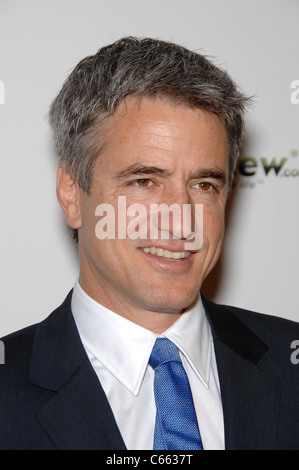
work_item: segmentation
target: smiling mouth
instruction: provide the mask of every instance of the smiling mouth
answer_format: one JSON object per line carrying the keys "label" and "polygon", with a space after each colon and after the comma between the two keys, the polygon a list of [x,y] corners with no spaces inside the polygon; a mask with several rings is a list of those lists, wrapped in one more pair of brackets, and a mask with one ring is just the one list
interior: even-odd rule
{"label": "smiling mouth", "polygon": [[189,257],[192,253],[191,251],[172,251],[160,248],[155,247],[151,246],[153,247],[149,247],[141,248],[141,250],[148,254],[155,255],[159,257],[163,257],[165,259],[175,261],[180,261],[184,259]]}

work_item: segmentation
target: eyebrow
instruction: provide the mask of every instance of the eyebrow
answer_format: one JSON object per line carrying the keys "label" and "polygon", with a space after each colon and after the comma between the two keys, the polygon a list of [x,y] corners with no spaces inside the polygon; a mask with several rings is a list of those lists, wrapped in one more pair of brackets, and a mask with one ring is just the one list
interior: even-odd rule
{"label": "eyebrow", "polygon": [[170,176],[171,174],[172,173],[168,170],[164,169],[154,166],[137,164],[134,164],[129,166],[117,173],[114,177],[118,179],[125,178],[129,176],[138,175],[142,174],[143,175],[149,175]]}
{"label": "eyebrow", "polygon": [[[173,173],[169,170],[154,166],[150,165],[143,165],[138,163],[129,166],[118,172],[113,178],[121,179],[136,175],[157,175],[165,177],[173,175],[171,174]],[[200,169],[194,172],[189,172],[189,178],[192,179],[211,178],[220,182],[220,184],[224,186],[227,180],[225,173],[221,170],[213,168],[203,168],[205,169]]]}
{"label": "eyebrow", "polygon": [[189,178],[192,179],[211,178],[218,181],[224,186],[227,182],[227,178],[225,174],[222,170],[220,170],[213,168],[204,168],[206,169],[201,169],[197,171],[193,172],[189,174]]}

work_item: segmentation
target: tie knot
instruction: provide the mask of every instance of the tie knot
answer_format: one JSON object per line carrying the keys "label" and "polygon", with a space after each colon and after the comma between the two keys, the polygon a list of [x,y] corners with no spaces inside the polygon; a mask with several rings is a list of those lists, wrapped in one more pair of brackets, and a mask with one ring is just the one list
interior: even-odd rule
{"label": "tie knot", "polygon": [[157,367],[161,364],[173,361],[181,362],[180,356],[179,354],[179,350],[176,345],[166,338],[157,338],[155,343],[149,360],[149,364],[155,369]]}

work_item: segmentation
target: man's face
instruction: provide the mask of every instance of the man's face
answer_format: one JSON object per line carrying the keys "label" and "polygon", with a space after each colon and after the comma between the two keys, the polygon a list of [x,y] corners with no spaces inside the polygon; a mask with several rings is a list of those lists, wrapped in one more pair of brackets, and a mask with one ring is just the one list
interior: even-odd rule
{"label": "man's face", "polygon": [[[128,98],[118,108],[110,120],[106,137],[106,145],[95,165],[91,190],[89,196],[80,190],[79,199],[81,223],[79,230],[80,284],[91,297],[112,310],[147,328],[159,332],[171,325],[178,317],[196,298],[203,281],[218,259],[223,243],[225,207],[227,196],[229,149],[226,130],[220,119],[215,115],[203,110],[171,105],[167,101],[143,99],[139,102],[133,98]],[[150,204],[190,204],[193,210],[196,204],[203,204],[203,244],[199,250],[181,253],[186,245],[182,232],[171,220],[165,237],[165,227],[158,222],[158,239],[150,239],[149,232],[146,239],[117,238],[118,216],[118,204],[120,195],[128,207],[134,203],[141,204],[150,213]],[[94,214],[99,204],[109,204],[115,209],[116,221],[116,238],[99,240],[95,230],[99,217]],[[157,254],[153,248],[159,248],[167,252],[159,250]],[[127,224],[133,219],[127,216]]]}

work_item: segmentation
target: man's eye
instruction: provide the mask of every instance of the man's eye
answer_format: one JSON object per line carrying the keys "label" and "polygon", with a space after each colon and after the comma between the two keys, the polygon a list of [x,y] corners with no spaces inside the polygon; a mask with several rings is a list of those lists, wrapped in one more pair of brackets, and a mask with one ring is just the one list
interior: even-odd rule
{"label": "man's eye", "polygon": [[141,187],[146,187],[150,185],[152,180],[143,178],[141,179],[136,180],[136,184]]}
{"label": "man's eye", "polygon": [[199,182],[199,187],[202,191],[206,192],[212,190],[213,188],[212,184],[207,182],[201,182],[200,184]]}

